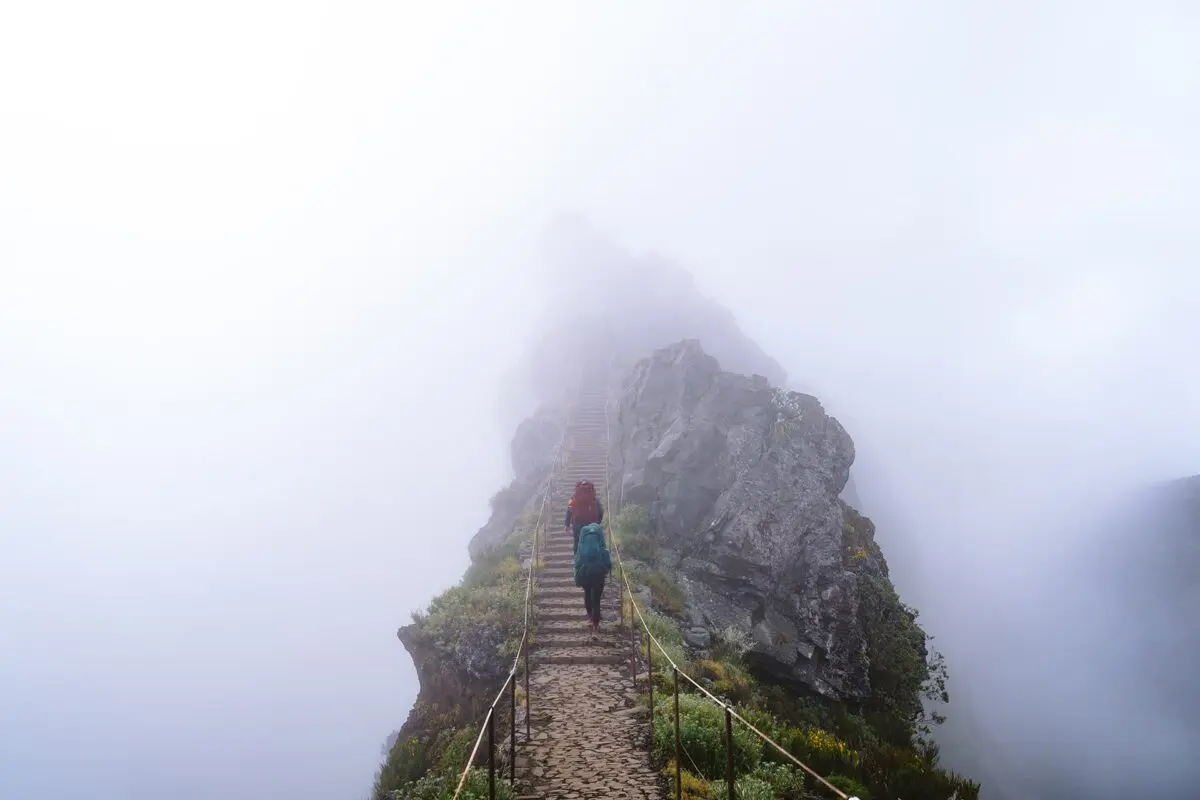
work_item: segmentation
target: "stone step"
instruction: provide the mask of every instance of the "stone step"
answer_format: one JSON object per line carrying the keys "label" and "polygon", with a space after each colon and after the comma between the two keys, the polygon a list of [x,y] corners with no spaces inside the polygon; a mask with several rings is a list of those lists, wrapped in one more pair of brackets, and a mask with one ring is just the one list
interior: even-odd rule
{"label": "stone step", "polygon": [[[552,609],[537,609],[537,616],[539,624],[543,622],[552,623],[566,623],[587,624],[587,619],[581,598],[577,606],[563,606]],[[602,621],[618,619],[620,614],[619,606],[608,607],[602,604]]]}
{"label": "stone step", "polygon": [[542,580],[537,582],[535,586],[539,593],[545,590],[564,588],[569,588],[574,589],[578,588],[574,582],[573,578],[569,579],[564,579]]}
{"label": "stone step", "polygon": [[570,634],[562,634],[539,636],[536,642],[537,649],[574,648],[615,648],[623,644],[622,637],[617,633],[603,634],[597,639],[592,640],[589,633],[586,629]]}
{"label": "stone step", "polygon": [[[575,598],[538,598],[536,608],[539,618],[562,613],[568,614],[568,620],[577,618],[584,619],[585,609],[583,594],[581,590]],[[602,616],[620,613],[620,605],[615,597],[612,601],[602,600],[601,605]]]}
{"label": "stone step", "polygon": [[598,648],[564,648],[562,649],[535,653],[534,662],[544,664],[575,665],[617,665],[625,663],[627,659],[624,654],[617,652],[598,652]]}
{"label": "stone step", "polygon": [[[536,636],[573,636],[583,634],[590,630],[589,623],[580,614],[580,618],[564,621],[553,621],[539,620],[536,629]],[[617,637],[624,642],[628,637],[628,630],[619,625],[617,619],[610,619],[601,621],[601,636]]]}
{"label": "stone step", "polygon": [[550,610],[544,611],[540,609],[537,612],[537,617],[540,624],[544,622],[563,622],[586,623],[582,603],[575,610]]}
{"label": "stone step", "polygon": [[538,589],[537,596],[539,599],[569,599],[582,598],[583,592],[582,588],[573,585],[569,586],[564,585],[560,587],[542,587]]}

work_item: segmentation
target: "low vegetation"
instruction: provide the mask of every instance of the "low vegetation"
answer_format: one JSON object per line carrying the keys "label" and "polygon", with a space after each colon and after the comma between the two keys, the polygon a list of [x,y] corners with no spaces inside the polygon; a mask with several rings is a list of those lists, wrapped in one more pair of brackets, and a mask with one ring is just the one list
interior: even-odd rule
{"label": "low vegetation", "polygon": [[[523,525],[502,545],[471,564],[460,583],[437,596],[425,610],[412,613],[419,638],[445,657],[447,665],[473,663],[485,658],[494,673],[507,674],[510,660],[516,655],[523,627],[526,575],[519,560],[519,546],[529,538],[529,527]],[[478,733],[480,720],[457,705],[443,711],[419,701],[410,715],[403,736],[396,737],[375,780],[372,800],[451,800]],[[487,770],[472,769],[460,797],[469,800],[488,798]],[[500,678],[495,684],[478,686],[480,697],[490,698],[498,690]],[[513,797],[506,781],[497,781],[497,796],[506,800]]]}
{"label": "low vegetation", "polygon": [[[860,620],[867,634],[872,694],[857,708],[762,681],[746,667],[743,656],[749,644],[747,632],[730,628],[715,635],[706,658],[693,659],[684,645],[681,627],[684,598],[676,583],[658,562],[649,513],[629,507],[613,517],[614,536],[625,558],[636,552],[639,566],[629,571],[635,589],[651,588],[651,607],[641,609],[649,630],[678,668],[839,789],[865,800],[977,800],[980,785],[940,768],[930,731],[943,717],[925,713],[925,701],[947,703],[945,662],[928,648],[928,638],[918,624],[916,611],[902,604],[887,578],[868,569],[878,551],[865,518],[854,516],[845,537],[851,550],[847,563],[864,570]],[[715,800],[726,796],[724,715],[722,709],[681,678],[680,731],[683,748],[681,787],[684,798]],[[819,796],[833,795],[738,721],[734,721],[734,755],[737,798],[799,798],[804,789]],[[655,702],[654,752],[674,791],[675,758],[671,664],[656,651],[654,661]]]}
{"label": "low vegetation", "polygon": [[[650,589],[650,607],[639,606],[648,628],[671,661],[654,652],[655,711],[652,748],[670,784],[675,776],[671,662],[839,789],[865,800],[977,800],[979,785],[938,767],[938,752],[928,735],[942,717],[924,712],[929,702],[947,703],[945,664],[936,652],[931,652],[914,610],[902,604],[889,581],[871,566],[881,560],[868,519],[848,514],[846,567],[861,570],[863,591],[860,613],[871,657],[871,695],[856,709],[761,680],[748,669],[742,657],[750,643],[747,632],[732,627],[715,634],[704,658],[693,658],[682,637],[685,593],[657,557],[651,518],[644,508],[630,507],[613,516],[613,532],[623,556],[639,563],[628,572],[635,590]],[[504,673],[520,638],[525,583],[517,549],[529,530],[523,525],[506,544],[472,564],[460,584],[444,592],[412,617],[421,637],[447,655],[447,664],[463,658],[464,641],[496,642],[494,654]],[[373,800],[450,800],[478,733],[479,721],[458,706],[442,709],[417,705],[406,725],[406,736],[396,738],[376,779]],[[716,800],[727,797],[724,711],[681,677],[680,731],[684,754],[680,772],[683,798]],[[832,796],[828,791],[740,722],[734,721],[734,762],[738,800],[798,800],[803,796]],[[460,797],[477,800],[487,797],[487,770],[472,769]],[[497,781],[497,797],[513,798],[506,781]]]}

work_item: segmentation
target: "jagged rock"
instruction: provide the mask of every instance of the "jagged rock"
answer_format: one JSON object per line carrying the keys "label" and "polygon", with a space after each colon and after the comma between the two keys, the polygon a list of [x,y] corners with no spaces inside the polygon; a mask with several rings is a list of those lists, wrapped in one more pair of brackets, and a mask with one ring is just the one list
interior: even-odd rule
{"label": "jagged rock", "polygon": [[860,572],[883,567],[877,558],[852,567],[844,565],[845,504],[839,501],[854,455],[853,441],[838,422],[826,414],[816,397],[774,389],[764,377],[727,374],[696,340],[686,340],[638,362],[623,388],[616,441],[624,502],[650,506],[656,525],[655,542],[689,598],[689,613],[711,632],[733,627],[752,634],[746,661],[757,671],[784,682],[802,682],[820,693],[859,698],[869,694],[865,637],[857,618]]}

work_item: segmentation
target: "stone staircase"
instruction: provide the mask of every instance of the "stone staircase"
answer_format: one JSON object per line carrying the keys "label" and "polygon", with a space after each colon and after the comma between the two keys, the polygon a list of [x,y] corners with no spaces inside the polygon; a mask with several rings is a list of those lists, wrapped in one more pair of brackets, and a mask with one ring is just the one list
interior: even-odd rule
{"label": "stone staircase", "polygon": [[572,538],[563,525],[568,500],[578,480],[591,480],[606,507],[607,466],[606,391],[602,370],[585,376],[565,438],[562,464],[554,480],[535,592],[535,645],[530,690],[532,738],[517,764],[522,797],[550,800],[589,800],[603,798],[663,798],[663,787],[651,763],[645,741],[648,725],[643,710],[635,707],[636,692],[629,674],[629,633],[619,625],[621,590],[615,573],[606,585],[601,604],[602,621],[599,639],[592,640],[581,589],[574,584]]}

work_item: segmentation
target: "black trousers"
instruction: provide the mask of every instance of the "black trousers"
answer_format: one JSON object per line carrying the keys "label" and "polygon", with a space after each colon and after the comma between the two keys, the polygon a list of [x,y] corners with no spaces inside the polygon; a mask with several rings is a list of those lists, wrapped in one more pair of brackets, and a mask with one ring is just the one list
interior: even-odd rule
{"label": "black trousers", "polygon": [[598,582],[589,584],[583,587],[584,591],[585,609],[590,616],[592,622],[598,625],[601,621],[601,600],[604,587],[604,580]]}

